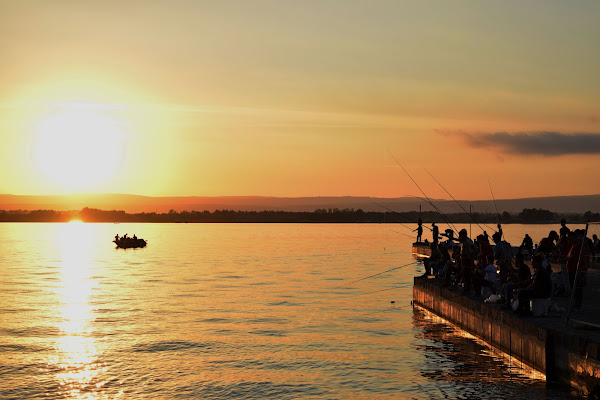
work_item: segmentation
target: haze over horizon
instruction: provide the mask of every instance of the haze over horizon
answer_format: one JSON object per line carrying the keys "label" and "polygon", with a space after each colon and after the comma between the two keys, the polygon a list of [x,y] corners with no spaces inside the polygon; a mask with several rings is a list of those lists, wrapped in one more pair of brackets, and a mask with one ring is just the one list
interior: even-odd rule
{"label": "haze over horizon", "polygon": [[457,199],[490,199],[492,190],[497,199],[595,194],[600,161],[600,54],[598,50],[600,3],[594,1],[527,3],[511,0],[503,2],[437,1],[228,1],[218,2],[174,0],[79,2],[71,0],[17,2],[0,0],[0,53],[5,61],[0,69],[0,193],[20,195],[58,195],[74,193],[129,193],[148,196],[264,196],[287,197],[344,196],[401,197],[422,195],[412,179],[431,197],[449,199],[446,189]]}

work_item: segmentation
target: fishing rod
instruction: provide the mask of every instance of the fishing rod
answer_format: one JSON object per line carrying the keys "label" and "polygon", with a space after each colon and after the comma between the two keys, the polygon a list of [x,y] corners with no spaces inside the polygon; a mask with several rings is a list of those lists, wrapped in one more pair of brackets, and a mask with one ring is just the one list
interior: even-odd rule
{"label": "fishing rod", "polygon": [[[474,221],[483,232],[484,230],[481,226],[473,217],[471,213],[467,212],[465,208],[449,193],[433,175],[426,169],[425,170],[434,180],[460,207],[465,213],[466,214]],[[484,224],[488,229],[493,229],[488,226]]]}
{"label": "fishing rod", "polygon": [[[500,229],[500,215],[497,206],[496,202],[491,185],[490,181],[488,179],[488,183],[493,201],[496,212],[496,216],[498,228]],[[504,235],[504,234],[503,230],[501,230],[502,234],[503,237]]]}
{"label": "fishing rod", "polygon": [[399,269],[412,265],[416,265],[418,264],[414,261],[409,263],[396,267],[365,277],[337,286],[330,288],[330,290],[347,287],[352,284],[377,276],[393,271]]}
{"label": "fishing rod", "polygon": [[417,187],[420,190],[424,197],[428,200],[430,204],[432,203],[428,196],[425,193],[412,177],[399,161],[396,158],[392,153],[390,153],[395,162],[400,166],[411,180]]}
{"label": "fishing rod", "polygon": [[[413,223],[418,223],[418,222],[400,213],[374,201],[370,200],[372,203],[376,205],[385,209],[386,210],[399,215]],[[396,220],[396,222],[407,228],[412,230],[413,229],[401,223],[400,221]],[[425,227],[431,231],[432,229],[426,226]]]}
{"label": "fishing rod", "polygon": [[[394,155],[390,152],[390,154],[394,160],[404,171],[411,180],[417,187],[423,195],[427,200],[430,205],[438,212],[442,215],[441,210],[433,204],[433,203],[421,188],[412,177],[399,161],[398,161]],[[452,228],[456,231],[455,227]]]}
{"label": "fishing rod", "polygon": [[413,235],[409,235],[395,230],[391,230],[392,232],[400,234],[410,238],[414,238],[414,236]]}
{"label": "fishing rod", "polygon": [[[433,202],[429,201],[428,205],[429,204],[440,214],[447,225],[451,226],[453,231],[458,234],[458,230],[450,220],[441,210],[441,209],[436,206]],[[410,196],[423,201],[427,202],[427,200],[423,198],[416,196]]]}

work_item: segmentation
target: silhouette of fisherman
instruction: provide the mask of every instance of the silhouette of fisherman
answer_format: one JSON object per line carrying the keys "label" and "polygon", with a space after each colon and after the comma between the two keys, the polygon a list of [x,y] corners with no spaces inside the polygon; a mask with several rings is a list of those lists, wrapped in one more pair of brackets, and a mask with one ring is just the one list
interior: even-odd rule
{"label": "silhouette of fisherman", "polygon": [[531,237],[527,234],[525,234],[525,236],[520,247],[519,246],[519,251],[521,251],[523,249],[527,250],[530,255],[533,253],[533,241]]}
{"label": "silhouette of fisherman", "polygon": [[439,239],[439,229],[435,223],[436,222],[432,223],[432,227],[433,243],[437,244]]}
{"label": "silhouette of fisherman", "polygon": [[566,221],[565,219],[561,219],[561,222],[560,220],[561,227],[559,231],[560,237],[566,236],[570,231],[570,230],[566,225]]}
{"label": "silhouette of fisherman", "polygon": [[423,229],[422,225],[422,221],[419,217],[418,223],[418,227],[412,232],[417,231],[417,235],[416,242],[421,242],[422,238]]}

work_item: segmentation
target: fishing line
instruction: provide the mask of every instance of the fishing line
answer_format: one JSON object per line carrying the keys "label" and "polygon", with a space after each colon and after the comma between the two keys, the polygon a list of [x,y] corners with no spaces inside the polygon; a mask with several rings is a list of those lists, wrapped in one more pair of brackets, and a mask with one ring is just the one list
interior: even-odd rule
{"label": "fishing line", "polygon": [[[399,212],[387,207],[382,204],[377,203],[370,199],[371,203],[372,203],[388,211],[399,215],[403,218],[408,220],[416,224],[419,223],[413,219],[406,216]],[[395,221],[408,229],[412,230],[412,228],[403,224],[403,223],[397,220]],[[424,228],[431,230],[429,231],[434,230],[427,226]]]}
{"label": "fishing line", "polygon": [[417,187],[423,195],[427,200],[430,205],[438,212],[442,215],[444,214],[437,208],[425,193],[408,172],[390,151],[390,154],[394,160],[404,171],[411,180]]}
{"label": "fishing line", "polygon": [[[434,205],[432,201],[429,201],[429,203],[442,217],[445,222],[449,227],[450,225],[456,234],[458,231],[454,225],[450,220],[438,207]],[[416,198],[422,201],[427,201],[427,200],[417,196],[410,196]]]}
{"label": "fishing line", "polygon": [[[409,263],[396,267],[374,274],[340,285],[326,289],[331,290],[347,287],[352,284],[369,279],[373,277],[377,276],[399,269],[412,265],[414,266],[418,263],[414,261]],[[314,307],[313,312],[309,317],[303,324],[299,325],[299,327],[307,325],[312,319],[318,310],[326,308],[330,308],[326,306],[322,306],[320,307]]]}
{"label": "fishing line", "polygon": [[329,288],[330,290],[347,287],[352,284],[377,276],[393,271],[399,269],[412,265],[417,265],[417,262],[414,261],[409,263],[396,267],[371,275],[346,283],[345,283],[341,285]]}
{"label": "fishing line", "polygon": [[[467,212],[465,208],[449,193],[433,175],[426,169],[425,170],[434,180],[460,207],[465,213],[466,214],[474,221],[483,232],[484,230],[481,226],[473,217],[469,212]],[[490,227],[484,224],[488,229],[492,229]]]}

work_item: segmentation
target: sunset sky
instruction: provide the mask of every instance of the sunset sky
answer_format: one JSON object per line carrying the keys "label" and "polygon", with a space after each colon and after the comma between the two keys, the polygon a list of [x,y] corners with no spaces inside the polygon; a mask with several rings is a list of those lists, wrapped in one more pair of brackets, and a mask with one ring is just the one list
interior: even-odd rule
{"label": "sunset sky", "polygon": [[456,199],[490,199],[490,184],[497,198],[509,198],[600,193],[600,1],[354,1],[253,1],[149,1],[22,1],[0,0],[0,194],[128,193],[155,196],[216,196],[255,195],[278,196],[370,196],[395,197],[421,194],[399,165],[404,166],[429,197],[447,197],[426,171],[434,175]]}

